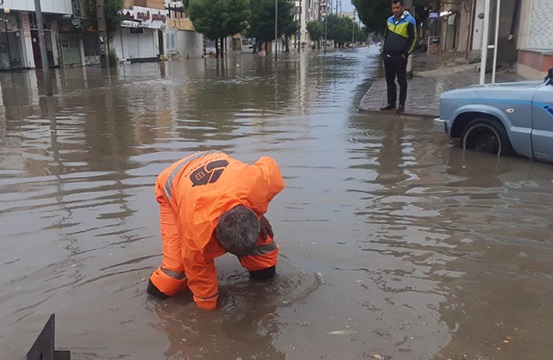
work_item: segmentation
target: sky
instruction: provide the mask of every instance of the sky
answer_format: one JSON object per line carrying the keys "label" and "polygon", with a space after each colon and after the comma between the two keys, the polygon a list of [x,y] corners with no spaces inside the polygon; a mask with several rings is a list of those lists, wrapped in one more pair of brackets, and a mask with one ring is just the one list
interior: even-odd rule
{"label": "sky", "polygon": [[[352,5],[351,0],[341,0],[342,4],[342,11],[347,12],[354,12],[352,11],[356,8]],[[341,1],[339,0],[325,0],[328,2],[332,1],[333,12],[336,7],[336,1]]]}
{"label": "sky", "polygon": [[350,0],[342,0],[342,9],[343,11],[352,12],[354,10],[354,6],[352,5]]}

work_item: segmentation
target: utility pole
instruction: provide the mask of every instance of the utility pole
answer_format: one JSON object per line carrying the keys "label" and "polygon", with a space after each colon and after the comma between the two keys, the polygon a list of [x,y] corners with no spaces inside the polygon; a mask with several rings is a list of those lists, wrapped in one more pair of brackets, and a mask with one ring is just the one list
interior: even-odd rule
{"label": "utility pole", "polygon": [[325,10],[324,17],[325,15],[324,24],[324,54],[328,53],[327,52],[327,33],[328,15],[328,5],[325,6]]}
{"label": "utility pole", "polygon": [[97,19],[98,29],[98,38],[99,42],[100,52],[101,67],[106,67],[109,69],[110,66],[109,61],[109,54],[107,46],[108,41],[106,20],[105,17],[105,0],[96,0]]}
{"label": "utility pole", "polygon": [[302,2],[300,1],[298,21],[300,25],[300,28],[298,32],[297,45],[297,49],[299,53],[301,50],[301,36],[302,12]]}
{"label": "utility pole", "polygon": [[487,64],[488,47],[489,35],[489,29],[491,10],[491,0],[485,0],[484,15],[483,41],[481,49],[481,57],[480,80],[480,84],[485,84],[485,76]]}
{"label": "utility pole", "polygon": [[277,61],[277,48],[278,30],[278,0],[275,0],[275,50],[274,48],[275,56],[275,61]]}
{"label": "utility pole", "polygon": [[352,46],[354,45],[355,39],[355,23],[356,11],[354,8],[352,23]]}
{"label": "utility pole", "polygon": [[498,50],[498,39],[500,22],[500,18],[501,0],[497,0],[496,21],[495,35],[494,44],[494,54],[492,70],[492,76],[491,83],[495,83],[496,73],[497,60]]}
{"label": "utility pole", "polygon": [[49,63],[48,59],[44,34],[44,25],[42,13],[41,8],[40,0],[35,0],[35,8],[37,24],[38,28],[39,44],[42,65],[42,69],[46,90],[47,96],[52,96],[52,86],[50,78],[50,72]]}

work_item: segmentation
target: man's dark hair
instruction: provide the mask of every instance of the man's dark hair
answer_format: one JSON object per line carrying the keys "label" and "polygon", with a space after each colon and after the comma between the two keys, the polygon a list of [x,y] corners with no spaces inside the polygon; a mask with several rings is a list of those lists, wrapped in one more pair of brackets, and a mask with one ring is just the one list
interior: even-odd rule
{"label": "man's dark hair", "polygon": [[404,0],[392,0],[392,4],[396,4],[398,3],[403,6],[404,6]]}
{"label": "man's dark hair", "polygon": [[231,253],[238,256],[243,256],[251,254],[256,247],[258,238],[260,233],[260,222],[255,212],[243,205],[238,205],[222,214],[215,229],[216,236],[218,240],[225,249]]}

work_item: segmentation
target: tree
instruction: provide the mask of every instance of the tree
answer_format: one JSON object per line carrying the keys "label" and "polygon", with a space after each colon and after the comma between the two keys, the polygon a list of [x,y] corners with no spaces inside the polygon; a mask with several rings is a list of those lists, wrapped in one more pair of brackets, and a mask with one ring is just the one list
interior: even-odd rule
{"label": "tree", "polygon": [[[116,32],[121,26],[122,19],[119,13],[122,9],[124,4],[124,0],[105,0],[105,4],[104,9],[105,9],[106,31],[108,39],[112,39]],[[88,23],[94,27],[94,29],[98,29],[97,20],[97,7],[96,0],[85,0],[85,14],[86,14]]]}
{"label": "tree", "polygon": [[327,21],[328,21],[327,28],[327,38],[334,40],[337,45],[340,46],[351,40],[352,34],[353,21],[350,17],[339,16],[335,14],[329,14]]}
{"label": "tree", "polygon": [[283,31],[285,38],[285,42],[286,52],[289,52],[289,39],[292,35],[297,34],[300,29],[300,25],[298,21],[294,20],[292,20],[289,24]]}
{"label": "tree", "polygon": [[360,27],[356,22],[355,24],[354,37],[354,41],[357,42],[363,42],[367,41],[368,37],[368,35],[366,32],[366,28],[364,27]]}
{"label": "tree", "polygon": [[[248,35],[256,40],[257,45],[253,52],[261,49],[263,44],[271,41],[275,39],[275,0],[252,0],[251,4],[252,14],[248,30]],[[294,29],[292,24],[294,21],[292,11],[291,11],[294,6],[293,2],[290,0],[277,0],[277,37],[286,34],[287,30]]]}
{"label": "tree", "polygon": [[[242,31],[246,28],[251,15],[250,0],[190,0],[187,8],[189,16],[193,24],[196,31],[204,35],[208,38],[216,41],[216,48],[217,56],[223,56],[223,46],[224,38],[230,36],[234,35]],[[219,45],[217,40],[221,40]]]}
{"label": "tree", "polygon": [[306,25],[307,30],[312,41],[316,42],[317,44],[317,48],[320,48],[320,44],[319,40],[320,40],[324,32],[324,26],[320,21],[312,20],[313,21],[309,21]]}
{"label": "tree", "polygon": [[352,3],[356,8],[359,18],[367,28],[369,32],[375,32],[381,34],[383,34],[386,27],[386,18],[391,15],[391,0],[352,0]]}

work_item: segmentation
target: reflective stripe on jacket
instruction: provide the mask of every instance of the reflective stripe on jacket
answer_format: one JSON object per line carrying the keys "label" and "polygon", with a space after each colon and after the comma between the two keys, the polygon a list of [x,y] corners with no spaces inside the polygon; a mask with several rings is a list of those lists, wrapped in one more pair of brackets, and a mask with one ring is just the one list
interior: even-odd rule
{"label": "reflective stripe on jacket", "polygon": [[417,36],[416,23],[415,19],[410,14],[406,13],[397,21],[393,15],[388,18],[383,48],[384,54],[395,56],[405,55],[406,56],[412,53],[415,49]]}
{"label": "reflective stripe on jacket", "polygon": [[[269,203],[285,186],[278,166],[274,160],[264,156],[251,166],[232,158],[223,152],[215,151],[195,153],[171,165],[158,176],[156,187],[156,198],[162,208],[161,217],[162,243],[174,242],[175,237],[180,238],[182,264],[187,280],[187,284],[194,296],[194,300],[200,308],[213,309],[216,305],[218,294],[217,275],[213,258],[223,255],[227,252],[214,237],[214,231],[220,216],[226,211],[240,204],[252,209],[259,216],[266,213]],[[241,264],[249,270],[258,270],[257,266],[269,267],[275,264],[278,247],[270,238],[264,243],[260,238],[259,254],[246,257],[255,259]],[[164,215],[163,206],[172,208],[178,224],[170,219],[171,214]],[[166,269],[180,273],[179,263],[175,263],[170,267],[162,265]],[[270,247],[276,247],[276,251],[264,252]],[[166,249],[171,248],[164,245],[164,262]]]}

